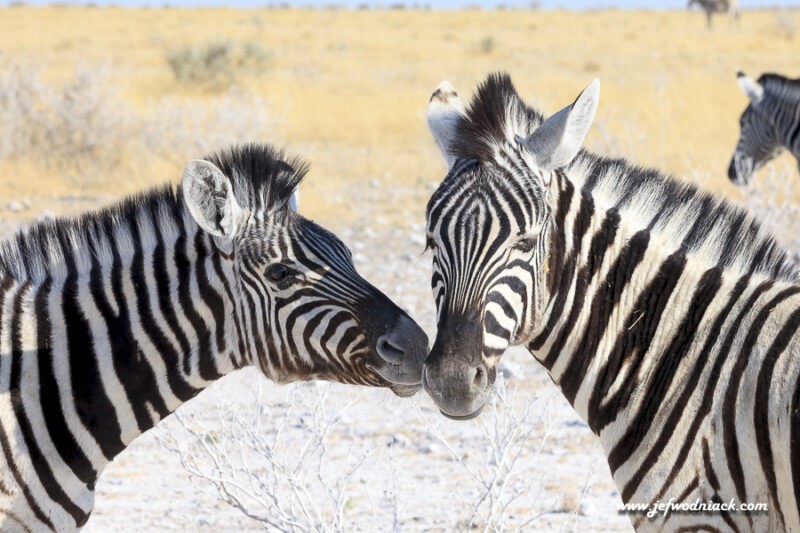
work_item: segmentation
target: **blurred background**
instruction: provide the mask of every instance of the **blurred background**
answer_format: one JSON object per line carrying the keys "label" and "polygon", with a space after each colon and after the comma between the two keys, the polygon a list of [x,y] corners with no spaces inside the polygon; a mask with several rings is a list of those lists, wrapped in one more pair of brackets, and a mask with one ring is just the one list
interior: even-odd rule
{"label": "blurred background", "polygon": [[[601,153],[626,157],[640,165],[653,166],[738,199],[747,194],[729,185],[725,173],[738,136],[738,117],[748,102],[734,81],[737,67],[754,77],[769,71],[793,77],[800,74],[800,12],[785,4],[766,8],[757,0],[741,2],[739,18],[717,14],[710,29],[700,8],[687,10],[681,1],[654,2],[644,11],[642,0],[534,2],[533,6],[451,4],[402,3],[357,5],[351,10],[321,0],[314,9],[288,7],[178,8],[171,4],[141,7],[126,4],[42,5],[8,4],[0,9],[0,197],[23,218],[84,208],[82,197],[113,197],[180,177],[184,162],[236,141],[257,140],[278,144],[312,162],[312,171],[302,187],[304,213],[337,230],[352,224],[365,202],[376,201],[379,188],[392,190],[377,216],[421,223],[429,190],[445,171],[426,126],[423,114],[429,95],[440,81],[447,78],[466,99],[489,71],[508,70],[522,96],[547,114],[563,107],[595,76],[602,81],[601,105],[587,145]],[[795,167],[788,157],[771,168]]]}
{"label": "blurred background", "polygon": [[[201,7],[214,1],[81,3],[0,2],[0,237],[29,222],[96,208],[142,188],[178,180],[187,161],[239,141],[271,142],[311,161],[311,171],[301,187],[300,212],[333,230],[352,248],[358,270],[416,317],[431,335],[436,327],[429,288],[430,260],[424,251],[424,205],[446,170],[425,124],[424,111],[432,90],[445,78],[467,99],[488,72],[507,70],[524,98],[547,115],[569,103],[595,77],[602,81],[601,103],[587,143],[594,151],[652,166],[726,196],[757,212],[787,247],[800,251],[800,178],[795,160],[786,154],[759,172],[749,189],[731,186],[726,171],[739,134],[738,119],[748,102],[735,83],[737,67],[756,78],[765,71],[800,77],[800,11],[790,2],[741,0],[738,18],[721,12],[708,19],[701,9],[677,0],[563,1],[434,0],[242,2],[226,7]],[[386,396],[376,403],[373,391],[336,386],[321,393],[271,386],[265,396],[240,396],[264,381],[255,373],[243,373],[183,407],[184,424],[169,418],[159,434],[148,433],[115,461],[102,477],[89,531],[273,529],[244,512],[277,516],[264,502],[289,503],[298,487],[326,487],[314,462],[278,498],[271,488],[244,503],[224,499],[224,474],[255,473],[251,480],[277,473],[276,458],[252,457],[229,472],[206,471],[186,460],[218,444],[236,442],[242,432],[220,405],[235,398],[239,417],[260,416],[262,404],[294,431],[281,456],[292,466],[298,442],[314,442],[327,420],[313,418],[330,395],[337,400],[323,449],[333,453],[327,481],[340,492],[354,484],[362,491],[320,509],[316,523],[290,513],[282,529],[295,520],[308,529],[362,531],[435,530],[631,530],[628,518],[615,512],[619,498],[597,441],[526,352],[513,349],[503,370],[508,389],[478,423],[445,422],[424,395],[404,402]],[[353,448],[376,450],[357,477],[348,468]],[[273,435],[280,423],[268,423],[264,435]]]}

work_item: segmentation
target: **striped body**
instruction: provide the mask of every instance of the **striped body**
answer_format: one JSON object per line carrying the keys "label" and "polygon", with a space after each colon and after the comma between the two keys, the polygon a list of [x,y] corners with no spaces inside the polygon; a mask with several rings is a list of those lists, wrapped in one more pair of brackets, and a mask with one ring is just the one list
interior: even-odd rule
{"label": "striped body", "polygon": [[746,185],[751,181],[753,174],[767,163],[778,156],[785,148],[800,162],[800,80],[794,80],[775,74],[764,74],[756,82],[741,72],[737,72],[737,76],[740,87],[751,101],[740,117],[740,135],[728,171],[729,179],[739,185]]}
{"label": "striped body", "polygon": [[647,229],[647,224],[632,224],[617,209],[600,207],[588,190],[579,190],[581,180],[567,169],[560,177],[556,213],[565,212],[563,223],[556,220],[549,245],[563,261],[547,264],[552,273],[547,309],[527,346],[601,441],[623,502],[717,502],[768,503],[769,513],[674,513],[651,520],[635,515],[633,524],[642,530],[695,530],[707,526],[722,530],[771,531],[800,528],[800,447],[791,444],[800,441],[800,283],[753,272],[753,264],[733,271],[686,251],[685,241]]}
{"label": "striped body", "polygon": [[[74,221],[64,220],[33,228],[6,245],[0,257],[0,446],[0,528],[4,531],[67,531],[82,527],[92,510],[95,483],[106,464],[139,436],[216,379],[244,365],[257,364],[268,378],[281,383],[301,379],[327,379],[357,384],[391,386],[403,394],[414,385],[397,384],[382,377],[373,337],[409,318],[354,271],[347,248],[330,233],[288,210],[289,195],[299,179],[295,170],[266,147],[248,147],[215,158],[227,172],[243,204],[249,207],[248,222],[229,251],[220,250],[220,240],[202,229],[186,207],[186,200],[170,188],[126,201],[118,207]],[[274,257],[295,270],[275,284],[268,278]],[[356,310],[362,307],[387,321],[380,332]],[[273,191],[260,190],[250,171],[265,164],[261,178]],[[278,185],[294,177],[294,185],[278,191]]]}
{"label": "striped body", "polygon": [[[454,164],[428,204],[428,233],[434,253],[432,284],[439,314],[439,332],[423,373],[423,384],[445,414],[463,419],[478,414],[488,393],[479,386],[485,374],[492,380],[496,365],[507,345],[525,344],[601,441],[623,502],[646,506],[667,502],[767,503],[767,512],[660,513],[648,518],[643,511],[630,514],[635,528],[644,531],[753,531],[800,530],[800,448],[800,373],[800,275],[784,253],[744,211],[657,172],[575,150],[566,163],[544,171],[536,131],[547,127],[539,114],[524,105],[506,76],[489,77],[468,109],[439,92],[439,102],[458,110],[454,135],[436,138]],[[456,336],[472,339],[459,345]]]}

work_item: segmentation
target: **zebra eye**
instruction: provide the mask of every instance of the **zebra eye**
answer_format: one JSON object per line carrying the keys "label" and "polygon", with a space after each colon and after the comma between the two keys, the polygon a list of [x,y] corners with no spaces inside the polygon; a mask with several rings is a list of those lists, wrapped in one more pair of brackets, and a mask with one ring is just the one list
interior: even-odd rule
{"label": "zebra eye", "polygon": [[536,244],[537,238],[535,237],[527,237],[518,241],[513,247],[514,249],[519,251],[523,253],[528,253],[533,249]]}
{"label": "zebra eye", "polygon": [[431,236],[427,236],[426,238],[426,242],[425,249],[426,251],[435,249],[436,245],[434,238]]}
{"label": "zebra eye", "polygon": [[270,265],[267,269],[266,272],[267,277],[272,281],[277,282],[285,279],[291,272],[289,268],[282,264],[278,263]]}

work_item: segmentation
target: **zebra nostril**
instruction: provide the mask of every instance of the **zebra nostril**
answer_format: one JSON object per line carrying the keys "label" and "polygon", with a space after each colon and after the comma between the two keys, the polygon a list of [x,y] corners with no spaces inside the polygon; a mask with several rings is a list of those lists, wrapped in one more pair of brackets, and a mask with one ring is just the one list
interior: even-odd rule
{"label": "zebra nostril", "polygon": [[475,375],[472,384],[473,388],[479,390],[483,390],[487,385],[487,373],[482,366],[475,369]]}
{"label": "zebra nostril", "polygon": [[406,353],[403,347],[392,341],[388,335],[384,335],[379,338],[377,342],[376,347],[379,356],[387,362],[394,364],[398,364],[401,363]]}

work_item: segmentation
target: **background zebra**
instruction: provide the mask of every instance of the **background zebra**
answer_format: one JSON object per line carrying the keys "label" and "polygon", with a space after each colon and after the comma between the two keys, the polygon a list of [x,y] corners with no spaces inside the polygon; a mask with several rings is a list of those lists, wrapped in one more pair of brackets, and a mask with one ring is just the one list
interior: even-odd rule
{"label": "background zebra", "polygon": [[266,146],[248,145],[187,164],[180,193],[169,187],[126,200],[117,207],[74,220],[59,220],[32,227],[4,245],[0,253],[0,379],[0,528],[4,531],[72,530],[85,524],[92,509],[95,483],[106,464],[137,437],[216,379],[237,368],[254,363],[274,382],[320,379],[390,388],[403,397],[419,389],[420,372],[427,349],[427,336],[405,313],[355,272],[348,249],[332,234],[288,209],[289,199],[306,171],[306,165]]}
{"label": "background zebra", "polygon": [[509,345],[525,344],[602,443],[623,502],[725,502],[768,503],[769,513],[673,513],[648,519],[641,513],[632,515],[633,524],[640,530],[783,530],[800,528],[797,497],[800,490],[800,364],[800,273],[788,266],[787,256],[750,216],[720,199],[654,171],[579,150],[598,106],[599,82],[593,82],[574,103],[546,120],[521,100],[507,75],[489,76],[466,111],[452,87],[444,82],[431,97],[427,120],[450,170],[427,206],[428,243],[433,252],[432,286],[438,314],[438,333],[423,372],[423,384],[445,416],[461,419],[477,416],[489,396],[498,361]]}
{"label": "background zebra", "polygon": [[749,183],[754,173],[768,162],[778,156],[786,148],[800,161],[800,79],[793,80],[776,74],[764,74],[756,81],[746,75],[741,71],[737,71],[737,81],[742,91],[751,101],[740,117],[740,135],[728,171],[729,179],[738,185],[745,185]]}
{"label": "background zebra", "polygon": [[689,9],[695,4],[699,6],[705,13],[707,21],[707,26],[711,29],[713,15],[717,13],[727,13],[732,17],[738,19],[739,15],[738,6],[738,0],[689,0],[687,7]]}

